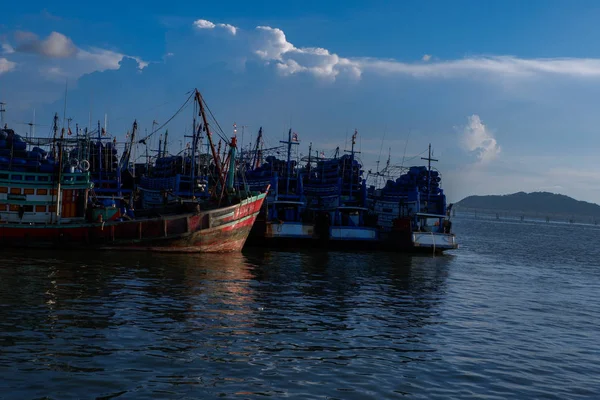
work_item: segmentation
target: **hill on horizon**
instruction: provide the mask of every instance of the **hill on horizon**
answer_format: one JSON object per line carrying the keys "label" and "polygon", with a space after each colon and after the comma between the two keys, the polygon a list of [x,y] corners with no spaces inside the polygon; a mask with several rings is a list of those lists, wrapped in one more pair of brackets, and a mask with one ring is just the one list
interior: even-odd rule
{"label": "hill on horizon", "polygon": [[582,216],[600,218],[600,205],[583,201],[577,200],[565,195],[546,192],[533,192],[531,193],[519,192],[514,194],[500,195],[469,196],[461,200],[454,205],[457,209],[466,208],[470,209],[517,212],[521,213],[549,215]]}

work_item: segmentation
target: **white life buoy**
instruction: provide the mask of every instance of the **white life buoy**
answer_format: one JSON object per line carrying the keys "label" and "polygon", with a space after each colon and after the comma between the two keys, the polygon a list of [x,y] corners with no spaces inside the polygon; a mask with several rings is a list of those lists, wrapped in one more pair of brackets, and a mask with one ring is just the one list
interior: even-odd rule
{"label": "white life buoy", "polygon": [[89,171],[90,165],[89,161],[84,159],[79,164],[80,168],[85,172]]}

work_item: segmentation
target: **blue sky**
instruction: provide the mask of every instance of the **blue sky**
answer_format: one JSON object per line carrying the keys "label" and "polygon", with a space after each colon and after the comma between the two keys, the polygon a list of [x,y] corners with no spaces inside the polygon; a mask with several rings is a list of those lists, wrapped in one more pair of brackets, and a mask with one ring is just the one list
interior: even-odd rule
{"label": "blue sky", "polygon": [[[53,112],[63,113],[65,82],[68,86],[67,116],[82,125],[108,117],[109,132],[121,141],[135,117],[143,131],[152,129],[152,120],[163,122],[186,100],[186,92],[198,86],[226,131],[235,123],[248,126],[245,142],[263,125],[268,145],[279,141],[291,125],[301,139],[300,153],[306,153],[309,143],[329,154],[339,145],[342,149],[355,128],[359,131],[359,146],[366,169],[374,168],[378,159],[385,163],[388,148],[392,148],[391,164],[401,164],[406,145],[406,160],[421,153],[431,141],[444,179],[444,188],[452,202],[468,195],[544,190],[562,193],[587,201],[600,202],[600,178],[597,100],[600,87],[600,48],[596,47],[600,34],[600,4],[592,1],[382,1],[198,2],[189,4],[161,2],[22,2],[3,8],[0,26],[0,100],[7,103],[6,121],[24,132],[35,111],[38,135],[47,135]],[[183,134],[189,129],[192,110],[188,108],[169,125],[172,150],[184,144]]]}

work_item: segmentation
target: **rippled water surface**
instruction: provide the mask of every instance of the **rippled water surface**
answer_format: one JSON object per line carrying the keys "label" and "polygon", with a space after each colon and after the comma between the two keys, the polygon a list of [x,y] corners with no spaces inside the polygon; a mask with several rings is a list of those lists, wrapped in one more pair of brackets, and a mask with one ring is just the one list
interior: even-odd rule
{"label": "rippled water surface", "polygon": [[452,255],[411,257],[392,254],[245,251],[242,255],[194,256],[106,253],[4,252],[0,273],[0,399],[67,399],[224,398],[371,399],[396,398],[552,398],[556,399],[599,398],[600,390],[600,228],[591,226],[456,219],[454,226],[463,247]]}

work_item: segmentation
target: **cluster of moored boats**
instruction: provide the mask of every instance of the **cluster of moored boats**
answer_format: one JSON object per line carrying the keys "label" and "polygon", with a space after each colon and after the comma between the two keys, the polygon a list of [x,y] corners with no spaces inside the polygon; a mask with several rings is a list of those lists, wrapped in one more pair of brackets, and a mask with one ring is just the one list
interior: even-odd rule
{"label": "cluster of moored boats", "polygon": [[122,152],[99,125],[96,132],[59,130],[56,115],[51,138],[23,138],[7,126],[0,130],[0,244],[4,246],[87,248],[177,252],[215,252],[240,251],[244,246],[341,248],[375,250],[440,252],[459,247],[451,228],[450,207],[440,186],[441,176],[432,166],[407,168],[394,180],[387,180],[384,186],[368,185],[364,172],[354,150],[357,131],[352,138],[352,147],[348,154],[329,158],[309,156],[298,161],[292,158],[292,146],[298,143],[297,136],[289,130],[286,159],[262,156],[262,128],[252,151],[239,155],[235,136],[228,139],[224,150],[214,144],[212,122],[201,94],[196,90],[190,98],[198,109],[199,120],[194,119],[190,146],[176,154],[168,154],[166,136],[155,156],[140,164],[132,160],[132,149],[149,138],[136,139],[137,125],[135,121]]}

